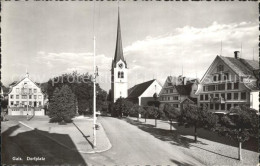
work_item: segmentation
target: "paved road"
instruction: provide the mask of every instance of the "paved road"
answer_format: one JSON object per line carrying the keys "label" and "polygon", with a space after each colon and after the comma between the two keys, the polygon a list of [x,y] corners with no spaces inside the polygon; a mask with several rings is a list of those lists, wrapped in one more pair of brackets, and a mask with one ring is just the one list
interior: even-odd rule
{"label": "paved road", "polygon": [[113,147],[109,151],[97,154],[88,154],[82,155],[86,161],[88,165],[137,165],[137,164],[142,165],[187,165],[185,166],[194,165],[202,165],[202,164],[186,154],[185,154],[173,146],[166,142],[160,140],[130,124],[124,121],[115,118],[107,117],[100,117],[99,120],[102,124],[111,142]]}

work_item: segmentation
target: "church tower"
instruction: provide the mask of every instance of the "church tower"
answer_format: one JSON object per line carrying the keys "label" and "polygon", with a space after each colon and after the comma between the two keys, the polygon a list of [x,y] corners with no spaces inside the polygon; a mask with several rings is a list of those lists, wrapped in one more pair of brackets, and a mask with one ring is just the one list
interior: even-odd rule
{"label": "church tower", "polygon": [[121,97],[121,98],[125,98],[128,96],[127,75],[128,75],[127,70],[127,64],[124,58],[123,53],[122,40],[121,35],[120,22],[119,7],[118,10],[118,18],[117,31],[116,46],[114,58],[112,61],[111,76],[111,86],[112,102],[116,102],[117,99]]}

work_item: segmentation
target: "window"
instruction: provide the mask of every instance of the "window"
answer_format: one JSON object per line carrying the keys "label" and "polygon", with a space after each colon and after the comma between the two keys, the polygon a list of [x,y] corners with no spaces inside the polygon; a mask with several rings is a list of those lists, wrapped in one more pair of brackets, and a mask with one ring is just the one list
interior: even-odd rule
{"label": "window", "polygon": [[10,99],[13,99],[15,97],[12,95],[10,95]]}
{"label": "window", "polygon": [[235,83],[234,84],[234,89],[238,89],[239,87],[239,83],[237,82]]}
{"label": "window", "polygon": [[121,72],[118,72],[118,78],[121,78]]}
{"label": "window", "polygon": [[246,98],[246,92],[241,92],[241,100],[245,100]]}
{"label": "window", "polygon": [[215,97],[218,98],[219,98],[219,94],[215,94]]}
{"label": "window", "polygon": [[210,94],[210,96],[209,94],[210,98],[213,98],[214,94]]}
{"label": "window", "polygon": [[232,89],[232,83],[227,83],[227,89],[230,90]]}
{"label": "window", "polygon": [[39,102],[39,106],[41,106],[41,102]]}
{"label": "window", "polygon": [[221,110],[225,110],[225,104],[221,104]]}
{"label": "window", "polygon": [[231,100],[231,93],[227,93],[227,100]]}
{"label": "window", "polygon": [[224,66],[223,65],[219,65],[218,67],[217,65],[217,72],[225,71],[224,70]]}
{"label": "window", "polygon": [[234,104],[234,108],[238,106],[238,104]]}
{"label": "window", "polygon": [[29,95],[29,99],[32,99],[32,95]]}
{"label": "window", "polygon": [[215,104],[215,110],[219,110],[219,104]]}
{"label": "window", "polygon": [[178,100],[178,96],[174,96],[173,98],[174,100]]}
{"label": "window", "polygon": [[230,110],[231,106],[231,104],[227,104],[227,110]]}
{"label": "window", "polygon": [[238,93],[234,93],[234,100],[238,100]]}
{"label": "window", "polygon": [[16,99],[19,99],[19,95],[16,95]]}
{"label": "window", "polygon": [[14,104],[12,100],[10,103],[12,106]]}
{"label": "window", "polygon": [[34,93],[37,93],[37,89],[34,89]]}
{"label": "window", "polygon": [[32,105],[32,101],[29,101],[29,105]]}
{"label": "window", "polygon": [[217,75],[214,75],[213,80],[213,81],[217,81]]}
{"label": "window", "polygon": [[221,98],[225,99],[225,93],[221,93]]}
{"label": "window", "polygon": [[30,93],[32,93],[32,89],[30,87],[29,92]]}
{"label": "window", "polygon": [[170,93],[173,93],[173,89],[170,89]]}
{"label": "window", "polygon": [[168,83],[168,86],[172,86],[172,83]]}
{"label": "window", "polygon": [[229,80],[229,73],[225,73],[224,76],[224,80]]}
{"label": "window", "polygon": [[27,99],[27,96],[26,95],[22,95],[22,99]]}
{"label": "window", "polygon": [[221,74],[218,74],[218,81],[221,81]]}
{"label": "window", "polygon": [[218,86],[218,90],[225,90],[225,84],[219,84]]}
{"label": "window", "polygon": [[16,101],[16,104],[19,105],[19,101]]}
{"label": "window", "polygon": [[40,95],[37,97],[40,99],[43,97]]}
{"label": "window", "polygon": [[34,99],[37,99],[37,95],[34,95]]}
{"label": "window", "polygon": [[121,72],[121,78],[124,78],[124,72]]}
{"label": "window", "polygon": [[170,97],[167,97],[167,100],[170,100]]}
{"label": "window", "polygon": [[212,111],[213,107],[213,104],[210,104],[210,108]]}
{"label": "window", "polygon": [[208,100],[208,94],[205,94],[205,100]]}
{"label": "window", "polygon": [[215,85],[209,85],[208,87],[208,91],[215,91]]}
{"label": "window", "polygon": [[205,96],[201,95],[200,96],[200,100],[204,100],[203,97]]}

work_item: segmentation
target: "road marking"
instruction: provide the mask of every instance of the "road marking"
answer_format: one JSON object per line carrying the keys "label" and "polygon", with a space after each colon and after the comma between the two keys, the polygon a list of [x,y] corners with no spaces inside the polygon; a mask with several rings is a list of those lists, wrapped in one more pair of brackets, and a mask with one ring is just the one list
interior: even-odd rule
{"label": "road marking", "polygon": [[18,121],[19,123],[31,129],[32,130],[33,130],[35,129],[26,124],[20,121]]}

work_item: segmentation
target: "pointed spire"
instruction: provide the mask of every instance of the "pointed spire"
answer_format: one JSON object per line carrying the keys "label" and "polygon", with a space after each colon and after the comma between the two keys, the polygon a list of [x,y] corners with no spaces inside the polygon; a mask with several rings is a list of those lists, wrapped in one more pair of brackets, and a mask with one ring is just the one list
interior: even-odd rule
{"label": "pointed spire", "polygon": [[124,61],[125,63],[125,60],[123,54],[122,40],[121,35],[120,20],[119,5],[118,3],[118,17],[117,32],[116,47],[114,59],[115,64],[116,63],[120,60]]}

